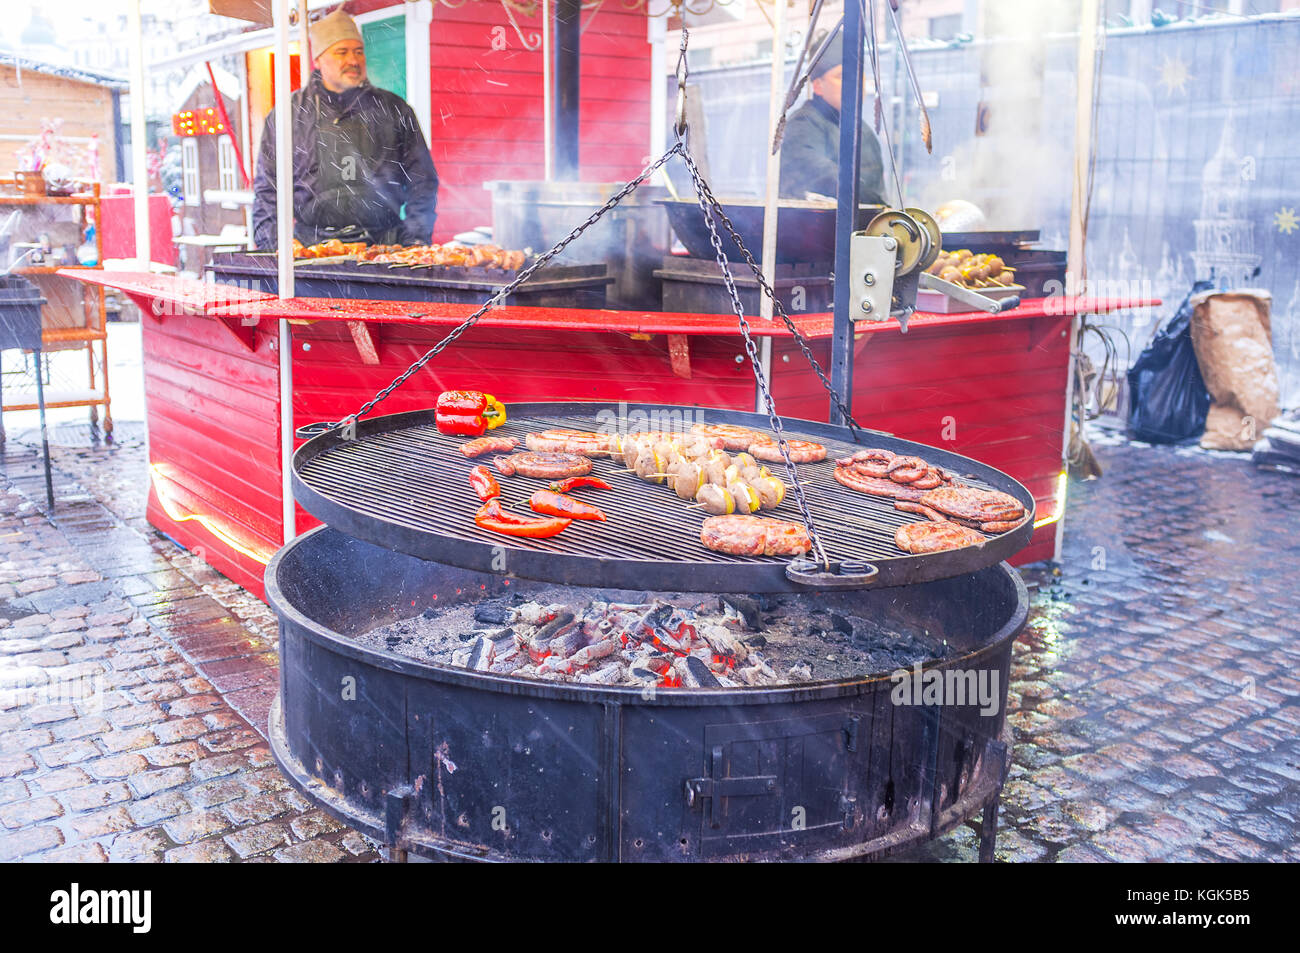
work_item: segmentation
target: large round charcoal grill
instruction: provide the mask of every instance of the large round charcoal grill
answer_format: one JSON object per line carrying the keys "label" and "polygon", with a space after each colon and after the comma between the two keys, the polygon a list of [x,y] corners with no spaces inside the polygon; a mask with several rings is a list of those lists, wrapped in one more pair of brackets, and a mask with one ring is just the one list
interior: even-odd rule
{"label": "large round charcoal grill", "polygon": [[[893,547],[894,528],[917,517],[893,510],[892,502],[851,492],[831,479],[832,462],[799,466],[813,517],[833,564],[868,562],[874,569],[844,593],[857,613],[936,647],[925,672],[981,675],[995,687],[993,705],[948,697],[935,704],[895,704],[891,672],[757,688],[647,689],[558,682],[478,672],[363,646],[355,636],[414,615],[450,619],[469,601],[509,598],[546,602],[555,585],[586,587],[595,601],[646,601],[659,592],[769,593],[815,615],[827,590],[802,585],[787,574],[788,560],[734,557],[707,551],[697,541],[702,515],[669,492],[597,459],[594,470],[615,487],[590,496],[609,516],[608,523],[574,524],[552,540],[516,540],[479,531],[472,521],[477,502],[466,481],[470,462],[457,450],[463,439],[438,435],[427,411],[360,421],[353,438],[336,431],[309,439],[294,457],[296,499],[326,523],[282,548],[266,569],[267,595],[280,620],[281,683],[270,724],[273,754],[292,782],[317,805],[404,857],[409,852],[438,859],[575,861],[845,860],[877,857],[942,833],[981,814],[980,859],[992,859],[997,802],[1006,774],[1005,703],[1012,642],[1025,624],[1028,603],[1023,583],[1002,560],[1024,545],[1032,531],[1032,497],[1006,475],[963,457],[878,434],[863,433],[864,444],[922,456],[973,483],[1011,493],[1031,511],[1025,526],[960,551],[911,557]],[[609,429],[608,406],[548,403],[514,405],[503,433],[519,436],[545,428]],[[806,421],[788,421],[787,435],[826,443],[831,461],[856,447],[848,430]],[[696,408],[624,405],[622,412],[655,430],[699,421]],[[765,416],[709,410],[704,420],[765,428]],[[543,480],[502,479],[505,502],[523,501]],[[789,497],[772,515],[799,519]]]}
{"label": "large round charcoal grill", "polygon": [[[1004,708],[1012,642],[1025,624],[1028,597],[1018,575],[1004,564],[946,580],[856,593],[861,615],[911,620],[911,627],[947,641],[949,655],[926,670],[980,672],[998,680],[994,712],[983,712],[979,704],[894,705],[889,673],[771,688],[646,690],[559,683],[474,672],[362,647],[352,636],[386,623],[426,612],[448,612],[465,601],[509,595],[544,598],[545,584],[467,570],[395,552],[323,527],[297,538],[274,557],[266,574],[268,599],[280,619],[281,684],[269,723],[273,755],[294,785],[321,808],[404,856],[494,861],[653,861],[846,860],[876,857],[946,832],[981,812],[981,859],[992,859],[997,801],[1008,765]],[[601,589],[592,596],[619,600],[635,594]],[[815,608],[816,595],[789,595]]]}
{"label": "large round charcoal grill", "polygon": [[[292,478],[295,498],[313,515],[342,532],[397,551],[466,568],[558,583],[666,590],[761,592],[806,589],[807,573],[788,572],[791,560],[773,557],[739,557],[707,550],[698,540],[703,515],[670,491],[621,471],[622,460],[593,459],[593,475],[604,477],[616,489],[589,496],[607,514],[608,522],[576,521],[560,535],[540,541],[506,537],[477,528],[472,517],[480,504],[466,482],[470,467],[489,458],[469,461],[457,450],[466,440],[439,434],[431,410],[361,420],[353,437],[336,430],[309,440],[295,454]],[[869,431],[857,445],[848,429],[801,419],[784,421],[787,438],[815,440],[828,448],[828,460],[798,467],[815,526],[835,571],[848,561],[863,586],[898,586],[963,574],[995,564],[1025,547],[1033,531],[1034,500],[1025,487],[1006,475],[966,457]],[[1017,528],[963,549],[926,555],[907,555],[894,544],[897,527],[924,518],[894,509],[893,500],[853,492],[833,479],[834,460],[865,445],[916,455],[956,473],[968,484],[1004,491],[1023,503],[1029,515]],[[696,422],[737,424],[768,432],[768,418],[758,414],[674,406],[565,403],[510,404],[507,424],[492,432],[524,440],[525,434],[554,427],[611,433],[621,419],[656,422],[639,429],[677,430]],[[503,503],[520,503],[549,481],[503,478]],[[801,522],[792,489],[780,507],[762,514]],[[813,576],[815,586],[855,585],[841,573]],[[770,464],[774,474],[785,477],[781,464]]]}

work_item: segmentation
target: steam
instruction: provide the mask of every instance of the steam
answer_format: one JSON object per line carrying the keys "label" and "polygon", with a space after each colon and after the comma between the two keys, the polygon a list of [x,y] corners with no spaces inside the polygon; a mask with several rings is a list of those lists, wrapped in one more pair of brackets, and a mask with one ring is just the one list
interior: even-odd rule
{"label": "steam", "polygon": [[983,5],[979,35],[990,39],[979,49],[979,100],[987,114],[986,133],[969,138],[943,158],[943,174],[924,191],[922,207],[935,208],[947,201],[962,199],[975,203],[986,213],[985,229],[1013,229],[1039,227],[1046,207],[1064,191],[1068,194],[1073,151],[1071,141],[1053,141],[1044,129],[1044,102],[1073,103],[1073,90],[1047,89],[1051,79],[1045,67],[1049,34],[1074,33],[1078,28],[1079,0],[1003,0]]}

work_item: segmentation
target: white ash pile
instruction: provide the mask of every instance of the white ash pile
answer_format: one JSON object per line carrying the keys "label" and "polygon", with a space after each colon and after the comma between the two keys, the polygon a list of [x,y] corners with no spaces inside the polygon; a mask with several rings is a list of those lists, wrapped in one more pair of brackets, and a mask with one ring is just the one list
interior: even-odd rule
{"label": "white ash pile", "polygon": [[[472,670],[586,684],[702,688],[725,688],[779,684],[789,679],[780,677],[765,658],[740,635],[741,615],[726,603],[720,612],[702,612],[662,602],[639,604],[593,602],[577,613],[565,605],[527,602],[515,607],[497,607],[475,614],[479,622],[502,623],[506,627],[479,632],[468,647],[454,653],[452,663]],[[796,679],[805,673],[791,672]]]}

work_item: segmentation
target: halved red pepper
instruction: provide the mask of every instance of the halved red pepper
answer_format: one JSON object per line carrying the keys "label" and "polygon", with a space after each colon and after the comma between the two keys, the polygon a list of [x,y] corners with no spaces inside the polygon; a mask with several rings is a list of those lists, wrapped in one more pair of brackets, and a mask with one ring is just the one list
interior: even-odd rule
{"label": "halved red pepper", "polygon": [[566,518],[556,518],[536,519],[503,512],[498,498],[492,498],[476,512],[475,523],[481,528],[506,535],[533,538],[544,538],[556,535],[570,525],[573,520]]}
{"label": "halved red pepper", "polygon": [[474,391],[448,391],[440,394],[435,405],[435,425],[440,434],[480,436],[487,430],[496,428],[506,421],[506,411],[504,405],[490,394]]}
{"label": "halved red pepper", "polygon": [[479,498],[485,502],[499,496],[501,491],[498,483],[485,465],[477,465],[470,470],[469,481]]}
{"label": "halved red pepper", "polygon": [[532,509],[537,512],[550,515],[575,519],[605,521],[606,516],[599,508],[565,495],[548,490],[538,490],[531,495],[529,503]]}
{"label": "halved red pepper", "polygon": [[607,482],[597,477],[579,476],[565,479],[561,481],[553,482],[549,485],[550,490],[560,493],[566,493],[574,489],[585,487],[608,490],[613,488]]}

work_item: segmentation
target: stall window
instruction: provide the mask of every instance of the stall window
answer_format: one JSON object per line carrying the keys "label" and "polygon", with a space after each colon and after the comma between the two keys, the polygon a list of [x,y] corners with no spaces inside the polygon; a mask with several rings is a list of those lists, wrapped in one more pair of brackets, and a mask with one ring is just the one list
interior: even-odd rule
{"label": "stall window", "polygon": [[184,138],[182,142],[182,176],[183,196],[185,204],[198,206],[200,200],[198,151],[197,142],[194,138]]}
{"label": "stall window", "polygon": [[237,177],[235,151],[229,138],[222,136],[218,141],[218,188],[223,191],[234,191],[239,187]]}

